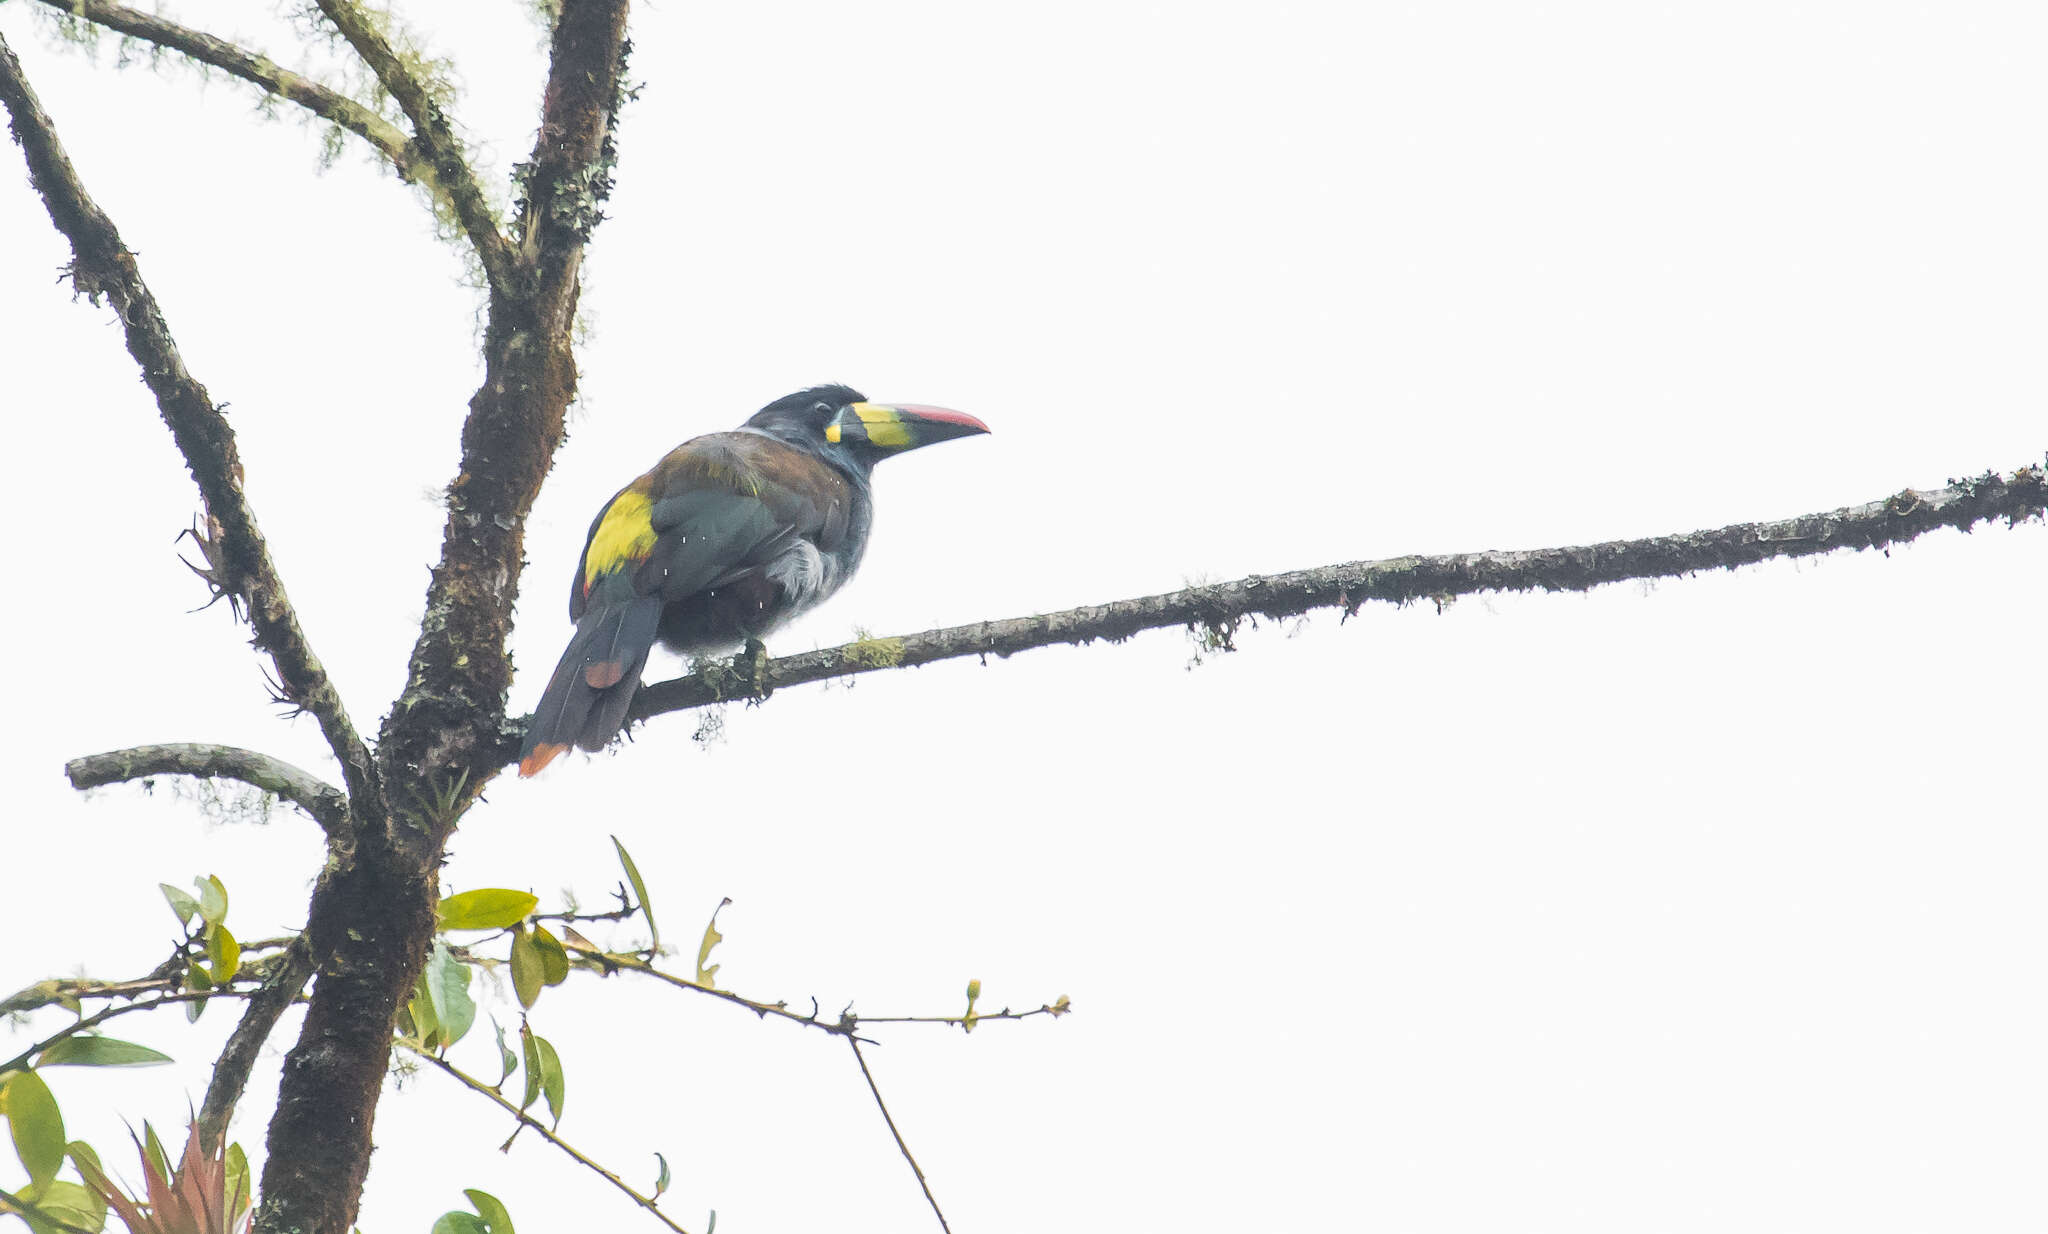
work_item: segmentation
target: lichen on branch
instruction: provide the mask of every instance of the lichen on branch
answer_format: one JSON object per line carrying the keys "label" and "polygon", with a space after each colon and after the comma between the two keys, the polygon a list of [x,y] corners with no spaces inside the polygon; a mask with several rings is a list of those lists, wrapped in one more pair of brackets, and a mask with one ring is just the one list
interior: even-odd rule
{"label": "lichen on branch", "polygon": [[[1578,591],[1627,580],[1666,578],[1843,550],[1885,549],[1943,527],[1967,530],[1978,523],[2002,520],[2009,524],[2041,518],[2048,507],[2048,482],[2038,464],[2006,474],[1991,472],[1929,490],[1908,490],[1860,505],[1796,517],[1658,537],[1555,548],[1406,557],[1344,563],[1275,575],[1259,576],[1056,612],[929,630],[884,640],[871,638],[767,661],[751,679],[760,696],[785,687],[970,656],[1000,656],[1051,645],[1122,641],[1148,629],[1189,628],[1208,651],[1228,650],[1241,622],[1259,618],[1286,619],[1324,608],[1353,614],[1367,602],[1444,604],[1454,597],[1485,592]],[[628,716],[635,721],[723,702],[731,668],[715,661],[686,676],[645,687],[636,696]],[[501,753],[508,763],[516,760],[522,724],[517,731]]]}

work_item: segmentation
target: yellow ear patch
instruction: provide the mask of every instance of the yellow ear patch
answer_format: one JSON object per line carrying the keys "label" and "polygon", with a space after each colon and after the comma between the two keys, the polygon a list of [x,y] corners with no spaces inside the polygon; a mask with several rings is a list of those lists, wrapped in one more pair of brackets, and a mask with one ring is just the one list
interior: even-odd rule
{"label": "yellow ear patch", "polygon": [[586,590],[601,576],[619,568],[640,562],[651,552],[657,538],[651,523],[651,501],[646,495],[629,490],[619,494],[610,504],[592,536],[586,551],[584,586]]}
{"label": "yellow ear patch", "polygon": [[886,449],[906,448],[915,444],[909,426],[904,423],[894,408],[865,403],[854,403],[848,408],[859,416],[866,428],[866,435],[871,444]]}

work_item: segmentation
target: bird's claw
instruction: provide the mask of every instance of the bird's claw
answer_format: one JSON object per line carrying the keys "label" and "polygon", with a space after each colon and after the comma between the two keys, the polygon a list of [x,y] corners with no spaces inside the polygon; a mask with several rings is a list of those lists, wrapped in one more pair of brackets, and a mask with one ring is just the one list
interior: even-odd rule
{"label": "bird's claw", "polygon": [[744,691],[751,701],[757,702],[769,698],[774,688],[768,679],[768,667],[770,660],[764,643],[758,639],[749,639],[743,649],[734,659],[732,668]]}

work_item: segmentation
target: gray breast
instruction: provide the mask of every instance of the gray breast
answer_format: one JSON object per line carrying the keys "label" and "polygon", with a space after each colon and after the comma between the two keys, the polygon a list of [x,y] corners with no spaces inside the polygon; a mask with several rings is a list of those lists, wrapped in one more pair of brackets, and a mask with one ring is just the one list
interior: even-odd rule
{"label": "gray breast", "polygon": [[778,586],[787,599],[789,609],[776,624],[793,618],[822,602],[837,590],[845,577],[835,560],[820,552],[810,541],[796,536],[764,569],[764,574]]}

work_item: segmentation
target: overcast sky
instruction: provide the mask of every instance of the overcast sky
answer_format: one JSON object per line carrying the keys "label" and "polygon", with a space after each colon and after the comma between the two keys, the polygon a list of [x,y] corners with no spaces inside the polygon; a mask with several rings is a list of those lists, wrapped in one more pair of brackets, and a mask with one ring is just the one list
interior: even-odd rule
{"label": "overcast sky", "polygon": [[[1245,631],[1237,653],[1196,665],[1181,633],[779,693],[700,749],[691,716],[657,719],[623,750],[496,782],[454,839],[446,889],[512,885],[605,908],[616,833],[637,855],[680,968],[722,897],[721,983],[750,996],[888,1015],[956,1013],[972,977],[990,1009],[1072,997],[1075,1015],[978,1029],[878,1028],[871,1063],[955,1230],[2023,1230],[2048,1226],[2040,637],[2048,533],[2037,525],[1583,596],[1493,598]],[[776,653],[1347,559],[1579,543],[1801,514],[2042,460],[2048,326],[2048,12],[2033,4],[688,3],[640,6],[617,192],[587,264],[581,403],[530,526],[513,708],[530,709],[568,634],[563,597],[591,513],[674,444],[821,380],[973,412],[995,431],[885,464],[875,539],[857,581],[770,644]],[[476,364],[476,298],[415,195],[352,146],[323,173],[316,127],[258,116],[243,88],[59,48],[21,0],[0,17],[88,183],[136,251],[191,365],[239,430],[250,494],[308,632],[366,731],[403,682]],[[10,687],[0,734],[5,795],[3,991],[52,974],[140,975],[166,955],[174,926],[155,885],[218,873],[245,939],[298,926],[321,852],[310,822],[226,823],[186,791],[69,791],[60,766],[80,753],[170,739],[244,744],[331,773],[314,724],[279,720],[245,636],[177,560],[198,499],[110,319],[55,282],[69,256],[7,147],[0,185],[0,405],[9,411]],[[566,1138],[646,1186],[662,1151],[676,1175],[664,1207],[695,1231],[937,1229],[842,1043],[665,988],[579,977],[533,1012],[567,1067]],[[495,1192],[527,1231],[657,1227],[535,1136],[499,1155],[506,1119],[438,1074],[419,1074],[382,1105],[363,1230],[420,1234],[470,1186]],[[542,36],[512,3],[429,32],[464,89],[459,111],[496,188],[532,143]],[[180,1126],[234,1015],[218,1006],[199,1023],[118,1021],[180,1067],[52,1076],[73,1132],[119,1158],[123,1120]],[[305,63],[261,6],[173,4],[169,13]],[[233,1131],[259,1152],[287,1021]],[[487,1026],[453,1056],[487,1070]]]}

